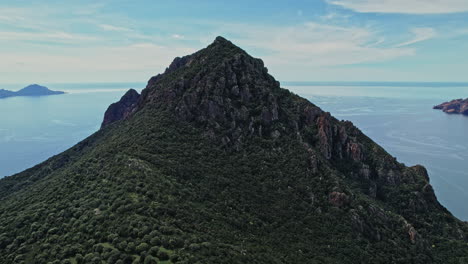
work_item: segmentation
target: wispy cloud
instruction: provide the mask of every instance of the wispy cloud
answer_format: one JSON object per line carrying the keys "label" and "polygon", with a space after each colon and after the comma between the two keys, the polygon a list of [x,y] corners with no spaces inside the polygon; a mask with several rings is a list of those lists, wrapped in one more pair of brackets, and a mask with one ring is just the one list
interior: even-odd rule
{"label": "wispy cloud", "polygon": [[[309,22],[292,26],[267,26],[239,24],[224,24],[210,38],[220,34],[230,36],[236,36],[233,41],[254,55],[263,59],[270,70],[278,78],[284,80],[315,80],[314,73],[333,72],[333,69],[346,68],[350,72],[351,67],[373,63],[382,63],[404,57],[417,55],[417,49],[407,46],[397,47],[389,45],[379,29],[374,29],[370,26],[360,26],[345,25],[341,26],[315,22]],[[204,42],[211,41],[205,37]],[[360,77],[363,71],[359,71]],[[341,78],[339,75],[334,78]]]}
{"label": "wispy cloud", "polygon": [[396,47],[402,47],[411,45],[420,42],[428,40],[433,38],[437,35],[436,31],[432,28],[414,28],[411,30],[414,35],[415,36],[411,39],[395,46]]}
{"label": "wispy cloud", "polygon": [[382,37],[368,28],[335,26],[310,22],[301,25],[289,27],[248,27],[244,25],[230,26],[234,34],[238,34],[243,31],[246,38],[240,39],[241,44],[247,45],[249,47],[265,49],[269,51],[264,57],[270,65],[283,67],[288,64],[292,67],[309,67],[346,65],[389,60],[403,56],[414,55],[414,49],[399,47],[381,47]]}
{"label": "wispy cloud", "polygon": [[338,17],[337,13],[332,12],[330,13],[329,13],[320,17],[324,20],[332,20],[336,18],[337,17]]}
{"label": "wispy cloud", "polygon": [[0,22],[7,23],[13,23],[19,21],[24,20],[24,18],[19,16],[9,15],[0,15]]}
{"label": "wispy cloud", "polygon": [[133,30],[125,27],[117,26],[106,24],[100,24],[99,27],[104,30],[107,31],[124,32],[133,32]]}
{"label": "wispy cloud", "polygon": [[71,80],[79,81],[80,80],[93,81],[112,80],[117,81],[144,80],[162,71],[169,65],[173,58],[182,54],[188,54],[193,53],[195,49],[177,45],[167,46],[158,45],[151,43],[134,43],[136,44],[117,46],[70,46],[58,47],[52,51],[42,52],[0,52],[0,71],[1,75],[5,75],[23,80],[31,79],[37,82],[65,82]]}
{"label": "wispy cloud", "polygon": [[350,15],[349,14],[345,14],[337,12],[330,12],[324,15],[320,16],[320,19],[325,22],[336,21],[340,21],[347,22],[350,17]]}
{"label": "wispy cloud", "polygon": [[78,34],[74,34],[65,32],[10,32],[4,31],[0,33],[0,40],[15,41],[32,41],[49,42],[72,43],[79,41],[90,41],[99,40],[96,37]]}
{"label": "wispy cloud", "polygon": [[326,0],[331,4],[339,6],[359,12],[366,13],[392,13],[415,14],[434,14],[455,13],[468,12],[468,0]]}
{"label": "wispy cloud", "polygon": [[85,15],[87,16],[96,14],[100,11],[99,10],[106,6],[106,2],[96,2],[98,3],[94,3],[86,5],[80,5],[77,8],[73,9],[73,13],[79,15]]}
{"label": "wispy cloud", "polygon": [[[398,59],[411,56],[417,60],[419,55],[429,53],[417,51],[432,47],[413,45],[434,38],[449,39],[451,34],[463,35],[466,31],[466,24],[457,28],[450,26],[458,21],[451,21],[446,25],[428,23],[426,16],[399,16],[407,19],[396,27],[375,16],[371,22],[368,15],[351,12],[338,6],[362,12],[375,12],[424,13],[434,9],[441,13],[451,10],[464,10],[461,0],[326,0],[336,6],[314,13],[311,8],[293,7],[289,10],[292,18],[286,23],[267,23],[263,21],[244,19],[240,22],[226,22],[236,20],[207,17],[202,19],[198,17],[176,18],[172,16],[150,16],[134,10],[130,12],[102,4],[83,6],[72,3],[42,6],[36,3],[29,6],[23,5],[13,8],[0,5],[0,72],[3,82],[27,79],[35,82],[98,81],[128,81],[143,80],[163,70],[174,57],[189,54],[207,45],[218,35],[225,36],[255,56],[264,59],[271,72],[280,79],[298,80],[313,79],[313,72],[323,79],[326,72],[334,80],[335,75],[366,79],[368,75],[391,76],[404,65],[397,67],[387,66],[386,61],[396,61],[392,65],[398,64]],[[383,68],[391,73],[381,72]],[[410,74],[402,70],[402,74]]]}
{"label": "wispy cloud", "polygon": [[34,14],[32,9],[28,8],[15,8],[0,6],[0,26],[6,26],[4,25],[12,26],[18,28],[37,28],[38,24],[42,24],[42,19],[37,19],[36,23],[32,23],[33,21],[27,19],[32,16],[36,18],[41,18],[43,13],[39,14]]}
{"label": "wispy cloud", "polygon": [[[308,22],[292,26],[267,26],[224,23],[222,28],[214,29],[213,35],[200,42],[194,40],[194,36],[189,36],[178,34],[169,35],[167,40],[163,41],[152,37],[122,30],[114,32],[127,36],[136,35],[131,44],[107,46],[104,35],[92,45],[63,47],[57,50],[46,52],[26,53],[22,52],[16,53],[9,52],[1,53],[0,72],[11,74],[28,72],[36,74],[43,73],[60,73],[60,76],[78,72],[85,75],[100,73],[102,79],[106,73],[126,72],[126,78],[132,80],[144,79],[164,69],[174,57],[191,53],[212,41],[215,35],[238,36],[232,39],[237,44],[251,51],[253,55],[263,58],[276,75],[284,79],[298,79],[297,76],[289,77],[291,72],[302,74],[308,70],[320,67],[331,67],[376,62],[383,62],[405,56],[410,56],[416,54],[414,49],[401,44],[397,47],[388,47],[381,45],[384,38],[368,27],[338,26],[314,22]],[[91,36],[62,33],[10,33],[0,32],[0,38],[41,40],[45,38],[63,42],[80,40],[85,41],[94,41]],[[182,42],[169,40],[182,38],[187,41]]]}
{"label": "wispy cloud", "polygon": [[172,38],[177,39],[182,39],[186,38],[182,35],[178,34],[175,34],[171,35]]}

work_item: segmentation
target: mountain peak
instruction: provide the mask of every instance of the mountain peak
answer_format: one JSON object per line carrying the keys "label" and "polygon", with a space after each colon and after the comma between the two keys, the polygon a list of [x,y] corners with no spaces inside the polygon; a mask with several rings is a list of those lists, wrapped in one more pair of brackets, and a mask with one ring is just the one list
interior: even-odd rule
{"label": "mountain peak", "polygon": [[232,43],[229,41],[225,38],[221,36],[217,36],[214,41],[214,43],[222,43],[227,42]]}
{"label": "mountain peak", "polygon": [[217,36],[210,46],[212,47],[215,46],[227,47],[232,48],[236,48],[240,49],[240,48],[227,39],[221,36]]}
{"label": "mountain peak", "polygon": [[[214,124],[223,123],[232,118],[233,110],[237,115],[241,107],[247,108],[276,102],[275,91],[280,93],[280,84],[272,76],[268,74],[268,70],[261,59],[254,58],[228,40],[222,37],[217,37],[214,42],[207,47],[193,54],[182,57],[176,57],[163,74],[158,74],[150,79],[147,86],[143,91],[138,103],[134,105],[135,109],[129,111],[123,109],[123,112],[135,113],[149,104],[169,109],[180,118],[188,120],[197,120]],[[277,115],[276,110],[270,109],[272,113],[264,114],[274,119]],[[122,115],[121,118],[125,118],[131,115]],[[225,104],[227,100],[231,104]]]}
{"label": "mountain peak", "polygon": [[247,55],[247,53],[238,46],[229,40],[221,36],[219,36],[215,38],[215,39],[206,49],[199,51],[202,52],[206,50],[213,52],[213,50],[225,52],[229,52],[228,53],[224,53],[224,55],[229,55],[227,54],[233,55],[237,53],[242,53]]}
{"label": "mountain peak", "polygon": [[47,87],[36,84],[31,84],[27,86],[22,89],[22,90],[27,89],[48,89]]}
{"label": "mountain peak", "polygon": [[164,79],[164,77],[169,75],[177,70],[193,64],[204,67],[192,67],[195,68],[208,68],[223,61],[236,55],[242,54],[247,55],[247,53],[237,46],[230,41],[220,36],[218,36],[210,45],[203,49],[195,53],[181,57],[176,57],[166,69],[164,73],[153,76],[148,82],[147,88],[151,88],[158,81]]}

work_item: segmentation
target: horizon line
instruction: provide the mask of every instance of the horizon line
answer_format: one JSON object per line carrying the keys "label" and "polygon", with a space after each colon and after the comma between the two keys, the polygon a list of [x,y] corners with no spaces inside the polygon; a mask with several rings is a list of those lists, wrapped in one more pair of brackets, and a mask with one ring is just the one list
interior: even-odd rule
{"label": "horizon line", "polygon": [[[385,80],[381,81],[368,81],[364,80],[358,81],[335,81],[331,80],[327,81],[318,81],[308,80],[304,81],[284,80],[279,80],[279,82],[284,83],[325,83],[323,84],[330,83],[441,83],[468,84],[468,80],[466,81],[389,81]],[[28,85],[36,84],[40,85],[41,83],[44,84],[111,84],[116,83],[114,84],[133,83],[145,83],[148,81],[123,81],[119,82],[113,81],[100,81],[82,82],[72,81],[70,82],[34,82],[36,83],[20,82],[15,83],[9,82],[0,82],[0,85],[11,85],[24,84],[28,83]]]}

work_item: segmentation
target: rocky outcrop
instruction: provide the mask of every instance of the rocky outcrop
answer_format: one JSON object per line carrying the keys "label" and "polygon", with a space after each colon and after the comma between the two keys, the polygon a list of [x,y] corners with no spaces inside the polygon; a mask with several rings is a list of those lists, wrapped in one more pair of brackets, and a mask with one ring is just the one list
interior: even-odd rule
{"label": "rocky outcrop", "polygon": [[329,202],[334,206],[338,207],[342,207],[347,205],[350,204],[350,198],[344,193],[343,193],[335,191],[329,194]]}
{"label": "rocky outcrop", "polygon": [[436,109],[441,110],[446,113],[453,114],[459,114],[468,115],[468,98],[466,99],[456,99],[449,102],[446,102],[439,105],[434,106],[433,109]]}
{"label": "rocky outcrop", "polygon": [[132,89],[126,92],[124,96],[117,102],[110,105],[105,113],[101,128],[103,128],[114,122],[125,119],[132,113],[136,110],[136,108],[140,95],[136,90]]}

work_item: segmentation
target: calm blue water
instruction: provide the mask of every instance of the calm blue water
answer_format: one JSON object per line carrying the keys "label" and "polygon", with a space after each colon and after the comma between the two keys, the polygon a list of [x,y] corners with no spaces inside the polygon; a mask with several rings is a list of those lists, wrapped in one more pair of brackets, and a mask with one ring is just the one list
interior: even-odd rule
{"label": "calm blue water", "polygon": [[[303,96],[340,119],[350,120],[375,141],[400,161],[408,165],[422,164],[428,169],[433,186],[440,201],[459,218],[468,220],[468,164],[468,141],[466,137],[468,129],[468,118],[460,115],[448,115],[440,111],[432,110],[433,105],[455,98],[468,97],[468,84],[421,83],[417,84],[393,83],[339,83],[284,83],[290,90]],[[99,129],[104,113],[109,104],[116,101],[130,88],[141,90],[143,83],[133,84],[51,84],[46,86],[54,90],[63,90],[69,93],[64,95],[35,98],[17,97],[0,100],[0,177],[17,173],[67,149]],[[4,85],[0,88],[17,90],[26,85]]]}
{"label": "calm blue water", "polygon": [[[98,130],[105,111],[110,104],[116,101],[130,88],[141,89],[145,84],[51,84],[46,86],[53,90],[59,90],[67,92],[67,94],[42,97],[17,97],[0,99],[0,177],[11,175],[33,166],[67,149]],[[18,90],[25,85],[0,85],[4,89]]]}

